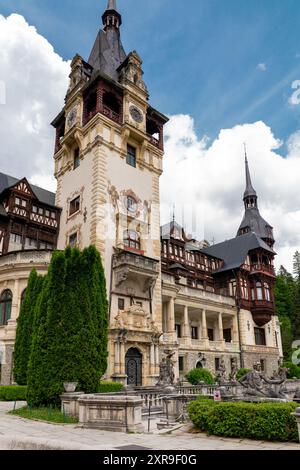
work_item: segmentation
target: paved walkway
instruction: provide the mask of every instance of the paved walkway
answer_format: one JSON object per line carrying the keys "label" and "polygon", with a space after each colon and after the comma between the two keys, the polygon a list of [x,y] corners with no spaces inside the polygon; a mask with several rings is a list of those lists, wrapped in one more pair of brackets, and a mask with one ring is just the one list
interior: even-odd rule
{"label": "paved walkway", "polygon": [[9,410],[13,409],[13,404],[0,402],[0,449],[48,449],[71,450],[120,450],[124,449],[131,450],[145,449],[162,450],[252,450],[300,450],[300,444],[278,443],[272,443],[257,441],[208,437],[204,434],[187,433],[188,427],[184,426],[171,433],[159,432],[148,434],[127,434],[77,428],[76,425],[59,425],[29,420],[6,414]]}

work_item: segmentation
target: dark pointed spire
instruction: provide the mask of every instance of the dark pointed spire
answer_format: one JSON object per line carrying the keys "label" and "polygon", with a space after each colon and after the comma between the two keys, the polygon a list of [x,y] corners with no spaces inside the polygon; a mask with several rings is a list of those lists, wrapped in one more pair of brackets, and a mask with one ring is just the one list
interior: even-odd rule
{"label": "dark pointed spire", "polygon": [[244,193],[244,198],[245,212],[244,216],[237,233],[237,236],[240,236],[250,232],[253,232],[265,241],[271,248],[274,244],[273,229],[268,222],[265,221],[260,214],[258,207],[257,200],[257,194],[255,190],[252,185],[251,177],[249,167],[247,155],[246,145],[244,143],[245,149],[245,160],[246,182],[246,189]]}
{"label": "dark pointed spire", "polygon": [[246,182],[246,189],[244,193],[244,200],[248,197],[257,197],[257,194],[252,185],[251,177],[249,167],[248,161],[247,154],[246,144],[244,144],[245,152],[245,162]]}
{"label": "dark pointed spire", "polygon": [[108,3],[107,8],[102,16],[104,28],[99,31],[88,61],[93,68],[95,73],[99,71],[116,81],[118,81],[119,75],[117,69],[123,63],[126,58],[126,54],[122,45],[120,33],[120,27],[122,23],[122,18],[119,12],[117,11],[116,0],[109,0]]}

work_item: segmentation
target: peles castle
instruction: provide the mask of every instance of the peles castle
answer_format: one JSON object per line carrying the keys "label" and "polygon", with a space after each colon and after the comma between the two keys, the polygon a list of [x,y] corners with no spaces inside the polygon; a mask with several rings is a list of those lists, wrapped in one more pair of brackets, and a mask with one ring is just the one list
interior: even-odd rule
{"label": "peles castle", "polygon": [[159,366],[165,350],[173,351],[177,380],[194,367],[206,367],[214,373],[224,359],[228,374],[233,366],[250,367],[257,361],[267,374],[272,374],[282,354],[280,327],[274,307],[274,241],[272,228],[260,215],[257,195],[252,185],[248,162],[246,158],[246,189],[244,195],[244,216],[235,238],[212,246],[190,238],[175,220],[161,227],[159,214],[160,194],[160,177],[162,173],[164,149],[163,130],[168,118],[149,104],[149,94],[143,78],[142,61],[136,51],[125,54],[120,35],[122,19],[114,0],[110,0],[102,17],[103,27],[98,33],[88,61],[76,54],[71,64],[70,83],[63,108],[52,123],[56,130],[54,159],[58,193],[54,194],[28,183],[26,177],[20,180],[0,173],[0,327],[1,385],[13,382],[12,366],[16,324],[31,269],[35,267],[40,274],[46,274],[53,249],[63,249],[68,245],[82,248],[94,244],[101,253],[106,275],[110,320],[108,378],[135,386],[155,385],[159,377]]}

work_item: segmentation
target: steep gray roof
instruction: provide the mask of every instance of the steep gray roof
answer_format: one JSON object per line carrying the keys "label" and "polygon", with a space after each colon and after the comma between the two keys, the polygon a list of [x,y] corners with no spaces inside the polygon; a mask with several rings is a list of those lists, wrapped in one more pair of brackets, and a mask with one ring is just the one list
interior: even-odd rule
{"label": "steep gray roof", "polygon": [[[51,206],[55,206],[55,193],[53,193],[37,186],[33,185],[29,183],[30,186],[33,192],[38,200],[43,203]],[[1,195],[3,191],[10,188],[18,183],[22,179],[18,179],[10,176],[3,173],[0,173],[0,195]]]}
{"label": "steep gray roof", "polygon": [[[93,73],[95,74],[99,71],[103,74],[108,76],[118,82],[118,74],[117,70],[121,64],[125,61],[126,55],[121,40],[119,27],[122,25],[122,16],[117,12],[116,0],[109,0],[108,3],[107,8],[102,17],[104,29],[99,31],[90,55],[88,62],[94,69]],[[117,21],[114,26],[106,27],[106,21],[108,16],[112,16],[119,21]]]}
{"label": "steep gray roof", "polygon": [[244,263],[249,252],[250,251],[258,248],[262,248],[270,253],[275,254],[275,252],[255,233],[251,232],[246,234],[200,250],[207,255],[216,257],[224,261],[224,266],[214,273],[219,273],[234,269],[241,267]]}
{"label": "steep gray roof", "polygon": [[272,232],[272,228],[268,222],[264,220],[260,213],[258,207],[252,208],[246,208],[245,211],[244,216],[240,225],[237,235],[239,235],[242,230],[248,228],[251,232],[255,232],[258,236],[264,239],[267,238],[273,238]]}
{"label": "steep gray roof", "polygon": [[110,29],[106,31],[101,30],[98,34],[91,53],[88,62],[94,69],[94,73],[98,71],[110,77],[117,82],[118,76],[117,68],[123,63],[126,58],[126,54],[122,45],[119,31],[116,29]]}

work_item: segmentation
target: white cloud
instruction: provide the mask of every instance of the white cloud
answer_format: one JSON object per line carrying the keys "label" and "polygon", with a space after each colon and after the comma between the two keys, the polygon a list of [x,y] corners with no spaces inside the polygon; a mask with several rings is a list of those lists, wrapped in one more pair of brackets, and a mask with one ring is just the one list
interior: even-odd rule
{"label": "white cloud", "polygon": [[[231,129],[221,130],[217,139],[209,144],[207,139],[198,138],[195,131],[193,119],[187,115],[172,116],[166,128],[166,138],[164,172],[161,180],[163,209],[162,214],[162,221],[167,222],[170,216],[170,210],[166,208],[176,203],[176,218],[182,220],[182,205],[184,205],[187,230],[201,239],[218,242],[235,236],[243,214],[243,194],[245,187],[244,152],[243,143],[247,142],[247,150],[253,184],[258,193],[260,213],[274,228],[275,237],[277,241],[276,248],[278,254],[277,265],[282,264],[291,270],[293,253],[300,248],[300,196],[299,185],[300,163],[300,130],[292,135],[288,142],[288,158],[283,158],[279,153],[282,142],[275,138],[270,128],[262,121],[251,124],[239,125]],[[197,225],[189,216],[193,211],[192,206],[199,220]]]}
{"label": "white cloud", "polygon": [[21,15],[13,14],[7,18],[0,15],[0,80],[3,99],[5,90],[5,100],[0,101],[0,140],[1,144],[0,161],[0,171],[20,177],[36,175],[34,183],[41,184],[45,183],[48,189],[55,189],[55,179],[48,176],[53,174],[53,167],[54,131],[50,125],[50,123],[62,107],[64,96],[67,90],[69,66],[54,50],[50,43],[37,32],[35,28],[29,25]]}
{"label": "white cloud", "polygon": [[[176,215],[179,220],[183,212],[188,229],[200,238],[213,239],[217,242],[235,236],[243,214],[244,170],[243,142],[247,143],[248,154],[254,186],[258,191],[261,213],[274,227],[277,241],[278,261],[291,270],[291,258],[294,251],[300,248],[300,196],[299,185],[300,163],[300,130],[292,135],[288,142],[288,158],[284,158],[279,154],[281,143],[266,124],[262,122],[238,126],[220,131],[218,138],[211,143],[206,136],[199,137],[195,132],[193,119],[186,115],[172,116],[166,128],[166,153],[164,163],[164,174],[161,179],[162,197],[162,222],[169,222],[174,202],[176,203]],[[12,15],[6,19],[0,15],[0,82],[6,93],[6,104],[0,104],[0,139],[1,143],[0,170],[20,177],[26,176],[36,184],[53,189],[53,160],[54,132],[49,124],[61,108],[68,84],[69,64],[56,54],[47,40],[43,37],[19,15]],[[184,212],[180,209],[184,203]]]}
{"label": "white cloud", "polygon": [[267,69],[267,67],[265,63],[260,63],[257,65],[257,69],[263,72],[265,72]]}

